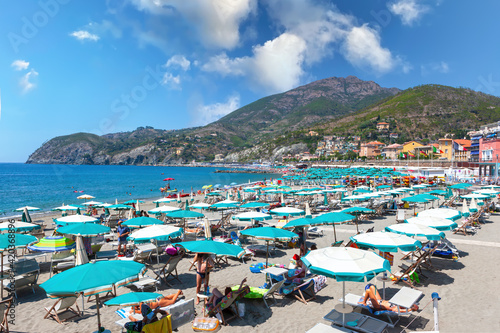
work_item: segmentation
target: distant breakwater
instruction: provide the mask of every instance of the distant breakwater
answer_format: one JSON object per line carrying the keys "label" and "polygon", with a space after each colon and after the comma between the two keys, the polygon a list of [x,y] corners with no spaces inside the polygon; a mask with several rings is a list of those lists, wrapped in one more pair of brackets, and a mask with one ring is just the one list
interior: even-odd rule
{"label": "distant breakwater", "polygon": [[277,173],[275,174],[279,174],[274,171],[268,170],[249,169],[233,169],[229,170],[215,170],[214,173],[245,173],[262,174]]}

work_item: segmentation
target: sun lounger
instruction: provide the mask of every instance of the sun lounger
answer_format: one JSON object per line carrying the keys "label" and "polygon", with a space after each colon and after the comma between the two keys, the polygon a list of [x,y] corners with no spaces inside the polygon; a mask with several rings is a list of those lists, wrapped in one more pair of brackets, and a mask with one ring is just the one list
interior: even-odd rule
{"label": "sun lounger", "polygon": [[317,323],[316,325],[307,331],[305,332],[308,333],[353,333],[353,331],[345,328],[343,327],[339,327],[328,325],[321,323]]}
{"label": "sun lounger", "polygon": [[158,291],[158,287],[161,283],[158,279],[154,279],[149,276],[145,275],[137,281],[132,284],[135,287],[139,290],[142,291],[147,288],[150,287],[154,287],[156,291]]}
{"label": "sun lounger", "polygon": [[397,323],[400,319],[401,316],[408,316],[414,313],[412,311],[408,312],[397,312],[389,310],[376,310],[369,306],[360,304],[359,303],[364,298],[361,296],[349,293],[342,298],[338,301],[342,303],[344,299],[346,304],[355,307],[361,308],[367,311],[371,314],[378,317],[379,316],[384,318],[384,321],[387,321],[389,326],[393,328]]}
{"label": "sun lounger", "polygon": [[14,263],[13,271],[15,272],[14,280],[4,280],[2,281],[4,288],[14,293],[14,294],[17,299],[17,290],[29,286],[32,288],[33,293],[35,293],[34,287],[37,283],[38,278],[40,273],[40,268],[38,262],[34,259],[30,259],[26,260],[20,260]]}
{"label": "sun lounger", "polygon": [[[215,306],[208,304],[207,313],[208,316],[215,316],[219,315],[221,322],[226,326],[228,321],[237,317],[240,318],[238,311],[235,305],[235,303],[238,299],[243,298],[246,294],[250,292],[248,285],[238,292],[234,291],[230,292],[228,295],[224,296],[222,300]],[[233,313],[230,316],[224,315],[224,311],[229,311]]]}
{"label": "sun lounger", "polygon": [[323,319],[330,321],[336,325],[343,327],[361,332],[370,333],[381,333],[387,328],[388,324],[385,322],[369,316],[354,312],[343,314],[335,310],[331,310]]}
{"label": "sun lounger", "polygon": [[181,254],[179,255],[170,257],[163,267],[162,267],[158,270],[153,270],[153,271],[156,276],[156,278],[158,278],[162,280],[168,285],[171,287],[172,285],[168,282],[168,278],[171,277],[177,280],[181,283],[183,282],[178,278],[177,265],[182,258],[184,256]]}

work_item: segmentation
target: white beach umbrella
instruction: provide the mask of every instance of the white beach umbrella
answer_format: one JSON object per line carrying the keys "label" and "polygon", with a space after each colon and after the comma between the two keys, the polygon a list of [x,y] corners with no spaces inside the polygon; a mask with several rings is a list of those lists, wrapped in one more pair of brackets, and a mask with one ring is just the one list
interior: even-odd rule
{"label": "white beach umbrella", "polygon": [[8,222],[4,222],[0,223],[0,231],[7,230],[10,232],[12,231],[19,232],[29,231],[34,229],[38,229],[42,228],[39,225],[31,223],[16,221],[14,223]]}
{"label": "white beach umbrella", "polygon": [[83,237],[81,236],[77,236],[76,243],[76,247],[75,251],[76,259],[75,266],[81,265],[85,264],[89,262],[85,247],[83,243]]}
{"label": "white beach umbrella", "polygon": [[170,198],[163,198],[153,201],[153,203],[167,203],[171,202],[176,201],[176,199]]}
{"label": "white beach umbrella", "polygon": [[75,211],[79,208],[74,206],[69,205],[65,205],[63,204],[64,205],[51,209],[54,211],[64,211],[73,210]]}
{"label": "white beach umbrella", "polygon": [[417,215],[420,217],[433,216],[456,220],[461,217],[461,215],[460,211],[454,209],[446,208],[438,208],[434,209],[428,209],[418,213]]}
{"label": "white beach umbrella", "polygon": [[467,200],[465,199],[463,199],[462,210],[462,215],[466,217],[467,217],[471,214],[470,213],[469,209],[467,205]]}
{"label": "white beach umbrella", "polygon": [[87,206],[91,205],[100,205],[104,203],[101,202],[93,201],[89,201],[82,204]]}
{"label": "white beach umbrella", "polygon": [[264,213],[253,211],[249,212],[246,212],[242,213],[232,216],[232,219],[236,220],[247,221],[254,220],[259,221],[272,219],[272,216]]}
{"label": "white beach umbrella", "polygon": [[442,231],[447,230],[451,230],[457,227],[457,223],[452,220],[439,217],[431,216],[424,217],[420,216],[418,216],[406,219],[404,222],[416,224],[423,225]]}
{"label": "white beach umbrella", "polygon": [[305,217],[312,217],[310,206],[309,207],[309,202],[306,202],[305,205]]}
{"label": "white beach umbrella", "polygon": [[271,209],[270,212],[272,214],[286,216],[295,216],[304,215],[304,211],[303,210],[291,207],[278,207],[280,208]]}
{"label": "white beach umbrella", "polygon": [[201,203],[197,203],[189,206],[190,208],[201,209],[206,209],[210,207],[211,205],[206,203],[200,202]]}
{"label": "white beach umbrella", "polygon": [[78,196],[77,199],[86,199],[84,200],[94,199],[95,197],[91,195],[85,194]]}
{"label": "white beach umbrella", "polygon": [[169,206],[163,205],[156,208],[150,210],[147,212],[153,214],[160,213],[166,213],[181,210],[181,208]]}
{"label": "white beach umbrella", "polygon": [[490,195],[478,193],[470,193],[472,194],[463,195],[460,197],[467,199],[488,199]]}
{"label": "white beach umbrella", "polygon": [[422,246],[421,242],[415,239],[410,237],[403,234],[399,234],[391,232],[378,231],[378,232],[361,233],[349,238],[356,244],[366,246],[371,248],[375,248],[383,252],[398,252],[398,249],[405,251],[414,251],[417,247],[421,248]]}
{"label": "white beach umbrella", "polygon": [[36,207],[30,206],[23,206],[25,207],[21,207],[14,210],[14,211],[19,212],[23,212],[26,208],[29,211],[37,211],[42,209]]}
{"label": "white beach umbrella", "polygon": [[471,201],[469,208],[470,211],[473,212],[477,212],[478,208],[477,210],[477,206],[476,202],[474,198],[472,198]]}
{"label": "white beach umbrella", "polygon": [[425,237],[429,240],[439,240],[445,238],[445,234],[437,229],[429,227],[424,225],[408,223],[402,223],[398,224],[391,225],[385,228],[386,231],[413,236]]}
{"label": "white beach umbrella", "polygon": [[57,223],[62,223],[66,224],[71,223],[94,223],[98,222],[98,219],[96,218],[84,215],[75,214],[75,215],[68,216],[55,219],[56,224]]}

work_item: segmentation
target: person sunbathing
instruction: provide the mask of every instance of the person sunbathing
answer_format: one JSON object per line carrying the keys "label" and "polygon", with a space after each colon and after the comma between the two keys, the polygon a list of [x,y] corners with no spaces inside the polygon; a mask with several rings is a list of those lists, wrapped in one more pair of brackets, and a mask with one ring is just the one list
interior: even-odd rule
{"label": "person sunbathing", "polygon": [[[174,294],[168,295],[167,295],[160,298],[160,297],[155,301],[147,303],[146,304],[150,308],[154,310],[154,309],[168,306],[174,304],[179,296],[184,294],[183,293],[180,289]],[[131,310],[131,314],[137,313],[140,314],[142,313],[141,308],[143,303],[142,302],[137,306],[133,306]],[[132,321],[132,319],[129,315],[129,319],[131,319]]]}
{"label": "person sunbathing", "polygon": [[[228,295],[232,292],[232,288],[230,287],[226,287],[223,294],[216,288],[215,287],[212,291],[212,295],[208,300],[208,304],[213,304],[211,305],[215,306],[222,301],[224,297]],[[247,280],[247,278],[244,278],[241,283],[239,287],[236,291],[233,292],[237,293],[239,292],[243,289],[243,285]]]}
{"label": "person sunbathing", "polygon": [[287,280],[291,280],[304,278],[307,272],[307,268],[306,267],[302,261],[300,256],[296,254],[292,257],[296,262],[296,268],[294,269],[290,269],[287,275],[285,276]]}
{"label": "person sunbathing", "polygon": [[[141,303],[139,307],[139,312],[142,316],[142,319],[136,319],[132,314],[127,318],[131,321],[124,324],[124,328],[130,331],[141,332],[143,327],[147,324],[157,321],[158,319],[156,315],[159,313],[163,315],[167,315],[167,312],[162,310],[158,307],[153,309],[146,304]],[[133,310],[135,312],[135,306]]]}
{"label": "person sunbathing", "polygon": [[399,308],[387,301],[382,299],[375,285],[371,284],[367,284],[365,288],[364,296],[362,301],[358,302],[359,304],[366,305],[372,308],[377,311],[382,311],[387,310],[395,312],[405,312],[416,311],[420,308],[415,304],[409,309],[402,307]]}

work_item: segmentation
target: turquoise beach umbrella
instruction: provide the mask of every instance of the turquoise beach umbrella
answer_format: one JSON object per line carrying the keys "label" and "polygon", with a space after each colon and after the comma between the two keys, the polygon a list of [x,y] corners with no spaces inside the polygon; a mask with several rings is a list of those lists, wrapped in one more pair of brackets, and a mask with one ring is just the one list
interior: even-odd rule
{"label": "turquoise beach umbrella", "polygon": [[59,273],[40,285],[50,297],[66,297],[75,296],[81,293],[85,296],[96,295],[96,302],[98,322],[98,332],[102,331],[99,308],[100,303],[99,298],[99,293],[109,292],[116,288],[138,281],[140,276],[146,271],[145,265],[134,261],[108,260],[110,261],[97,261],[77,266],[68,270]]}
{"label": "turquoise beach umbrella", "polygon": [[5,251],[12,247],[17,248],[21,247],[25,247],[32,244],[37,242],[39,240],[34,236],[30,235],[13,233],[14,234],[0,234],[0,251]]}
{"label": "turquoise beach umbrella", "polygon": [[174,246],[178,246],[183,247],[186,251],[196,253],[209,253],[217,255],[225,255],[235,257],[239,259],[245,254],[245,250],[239,246],[231,244],[209,240],[203,240],[201,241],[195,241],[183,242],[174,244]]}
{"label": "turquoise beach umbrella", "polygon": [[237,203],[235,201],[234,203],[230,202],[219,202],[210,206],[210,208],[215,209],[226,209],[237,208],[239,207]]}
{"label": "turquoise beach umbrella", "polygon": [[126,205],[134,204],[138,203],[136,202],[143,203],[145,202],[141,200],[129,200],[123,203]]}
{"label": "turquoise beach umbrella", "polygon": [[265,240],[267,245],[266,258],[266,266],[268,265],[269,247],[269,241],[290,241],[295,238],[298,238],[298,235],[290,231],[272,227],[259,227],[257,228],[253,228],[240,231],[241,235],[255,238],[261,240]]}
{"label": "turquoise beach umbrella", "polygon": [[284,229],[293,229],[297,227],[309,227],[315,224],[316,221],[314,219],[310,218],[300,218],[298,219],[292,220],[282,227]]}
{"label": "turquoise beach umbrella", "polygon": [[103,303],[108,306],[122,306],[124,307],[137,305],[144,302],[144,303],[154,301],[158,298],[163,296],[162,294],[149,292],[130,292],[113,298]]}
{"label": "turquoise beach umbrella", "polygon": [[204,214],[197,212],[185,210],[179,210],[177,211],[176,211],[166,214],[167,217],[176,218],[186,218],[190,219],[191,218],[200,218],[204,217]]}
{"label": "turquoise beach umbrella", "polygon": [[122,204],[113,204],[115,205],[111,205],[107,207],[108,209],[119,210],[130,210],[131,208],[130,206]]}
{"label": "turquoise beach umbrella", "polygon": [[270,204],[269,203],[259,202],[249,202],[240,206],[240,208],[265,208],[270,206]]}
{"label": "turquoise beach umbrella", "polygon": [[409,218],[405,220],[406,223],[410,223],[423,225],[439,230],[439,231],[452,230],[458,226],[458,224],[452,220],[439,217],[431,216],[424,217],[420,216]]}
{"label": "turquoise beach umbrella", "polygon": [[371,209],[364,207],[358,207],[354,206],[356,207],[350,207],[342,210],[341,212],[344,213],[352,214],[365,213],[374,213],[375,211]]}
{"label": "turquoise beach umbrella", "polygon": [[76,224],[73,224],[61,227],[56,230],[58,233],[63,234],[74,235],[86,237],[92,237],[106,234],[110,232],[111,228],[103,225],[91,223],[80,223]]}
{"label": "turquoise beach umbrella", "polygon": [[164,224],[163,221],[154,218],[142,216],[140,217],[133,218],[131,219],[123,222],[123,225],[125,225],[131,228],[139,228],[144,227],[161,224]]}
{"label": "turquoise beach umbrella", "polygon": [[313,219],[315,221],[314,225],[331,225],[333,226],[334,234],[334,241],[337,242],[335,227],[335,224],[339,224],[355,220],[355,216],[346,213],[340,212],[329,212],[331,213],[326,213],[319,216]]}

